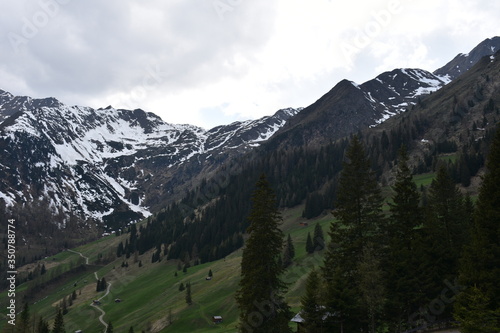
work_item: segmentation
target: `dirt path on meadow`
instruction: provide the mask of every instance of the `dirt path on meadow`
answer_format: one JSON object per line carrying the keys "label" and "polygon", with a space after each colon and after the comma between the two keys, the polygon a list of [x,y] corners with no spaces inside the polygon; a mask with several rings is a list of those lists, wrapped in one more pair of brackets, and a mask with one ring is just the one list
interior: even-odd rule
{"label": "dirt path on meadow", "polygon": [[[108,329],[108,324],[104,321],[104,317],[106,313],[103,309],[99,307],[99,305],[95,303],[95,301],[99,302],[109,294],[112,283],[108,282],[107,285],[106,293],[102,296],[96,300],[92,302],[90,305],[101,312],[101,315],[99,316],[99,320],[102,324],[104,327],[104,332]],[[79,254],[83,259],[84,257],[86,265],[89,265],[89,257],[83,255],[83,253],[69,249],[67,251],[77,254]],[[94,275],[97,281],[99,280],[97,273],[98,272],[94,272]]]}
{"label": "dirt path on meadow", "polygon": [[83,258],[85,259],[85,264],[88,265],[89,265],[89,257],[84,256],[81,252],[79,252],[69,249],[67,249],[68,252],[72,252],[73,253],[78,254]]}
{"label": "dirt path on meadow", "polygon": [[[95,301],[94,301],[89,305],[95,308],[101,312],[101,315],[99,316],[99,320],[105,328],[104,327],[104,332],[107,330],[108,326],[108,324],[104,321],[104,317],[106,313],[103,309],[99,307],[99,305],[95,303]],[[108,282],[107,285],[106,293],[102,296],[96,300],[97,301],[99,302],[109,294],[112,283]],[[96,278],[96,280],[99,280],[97,273],[98,272],[94,272],[94,274]]]}

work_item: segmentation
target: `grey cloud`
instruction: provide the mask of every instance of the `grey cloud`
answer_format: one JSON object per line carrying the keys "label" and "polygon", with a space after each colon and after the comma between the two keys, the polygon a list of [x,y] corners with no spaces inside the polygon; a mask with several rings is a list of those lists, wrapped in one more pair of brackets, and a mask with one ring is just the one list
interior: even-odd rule
{"label": "grey cloud", "polygon": [[[83,99],[123,91],[129,91],[142,82],[152,68],[156,68],[162,75],[158,88],[171,90],[205,84],[224,76],[236,75],[225,65],[236,53],[249,58],[254,51],[265,44],[272,28],[273,1],[223,1],[232,7],[221,17],[214,6],[218,0],[190,1],[180,1],[170,4],[158,1],[148,2],[111,0],[103,1],[75,1],[49,0],[40,0],[37,5],[7,5],[3,8],[1,31],[5,37],[1,41],[0,63],[9,64],[2,69],[21,78],[35,94],[54,95],[64,100],[64,96],[80,94]],[[135,28],[131,25],[136,20],[135,6],[148,6],[150,10],[161,13],[162,20],[155,22],[156,30],[151,30],[147,21]],[[27,18],[38,32],[26,37],[22,30]],[[26,41],[13,47],[7,32],[14,32]],[[48,3],[59,4],[54,16],[44,8]],[[35,15],[49,17],[47,22],[32,20]],[[0,86],[9,91],[8,82],[3,82],[0,77]]]}

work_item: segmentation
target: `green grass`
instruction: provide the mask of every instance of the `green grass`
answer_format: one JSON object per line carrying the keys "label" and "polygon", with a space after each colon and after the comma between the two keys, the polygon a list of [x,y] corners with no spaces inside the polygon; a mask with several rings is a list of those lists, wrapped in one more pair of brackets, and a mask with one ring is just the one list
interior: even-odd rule
{"label": "green grass", "polygon": [[[110,294],[102,299],[101,308],[106,311],[105,322],[112,322],[116,332],[126,332],[132,325],[137,333],[143,330],[154,332],[206,332],[223,333],[236,331],[238,320],[238,311],[234,298],[234,294],[238,287],[241,256],[242,251],[239,250],[221,260],[192,267],[185,273],[177,270],[177,261],[163,261],[151,264],[151,251],[137,258],[142,261],[142,268],[132,258],[116,258],[108,264],[99,266],[87,266],[87,270],[50,286],[50,290],[42,292],[36,303],[30,303],[31,313],[37,313],[51,322],[55,315],[56,307],[62,299],[76,290],[78,296],[65,318],[66,330],[69,332],[81,329],[86,332],[100,332],[104,328],[97,318],[102,314],[90,305],[93,299],[99,298],[105,294],[95,292],[96,282],[94,273],[112,284]],[[304,292],[306,278],[311,269],[321,267],[323,260],[323,251],[307,254],[305,248],[307,233],[313,236],[315,225],[321,224],[327,244],[329,228],[334,219],[329,212],[315,219],[306,220],[301,217],[303,206],[284,210],[282,229],[285,235],[291,235],[295,249],[294,263],[286,272],[282,278],[290,285],[285,298],[295,313],[300,309],[300,300]],[[90,258],[90,263],[98,263],[99,257],[115,257],[117,245],[130,235],[125,234],[118,236],[108,236],[75,249]],[[81,259],[78,254],[65,251],[44,260],[50,270],[66,271],[72,263]],[[185,292],[179,292],[179,283],[191,282],[193,304],[189,306],[185,301]],[[417,186],[430,184],[435,174],[430,173],[414,176]],[[219,314],[225,319],[222,324],[212,324],[211,317]],[[215,277],[208,282],[205,278],[211,269]],[[128,261],[129,267],[120,267],[123,261]],[[3,292],[1,299],[6,301],[7,296]],[[116,298],[122,299],[121,303],[114,303]],[[17,288],[26,288],[26,283]],[[17,307],[23,307],[20,300]],[[173,322],[169,326],[170,316]],[[0,325],[1,330],[5,320]],[[307,221],[307,225],[300,224]]]}
{"label": "green grass", "polygon": [[426,174],[422,174],[416,175],[413,177],[413,179],[419,189],[422,185],[424,186],[427,186],[431,184],[432,180],[435,178],[436,174],[434,173],[424,173]]}
{"label": "green grass", "polygon": [[453,154],[444,154],[439,156],[439,160],[441,161],[448,162],[452,162],[452,163],[456,162],[457,158],[457,154],[455,153],[451,153]]}
{"label": "green grass", "polygon": [[[96,283],[94,272],[96,271],[99,278],[105,276],[107,282],[112,283],[110,294],[101,300],[102,304],[101,308],[106,311],[105,322],[111,321],[116,332],[126,332],[132,325],[137,333],[145,329],[155,332],[205,332],[224,333],[237,331],[238,311],[234,298],[234,294],[238,287],[241,256],[242,251],[238,250],[224,259],[192,267],[185,273],[177,270],[177,261],[163,261],[151,264],[151,251],[139,257],[144,267],[139,267],[132,257],[128,259],[119,258],[103,266],[88,266],[87,270],[64,280],[53,286],[35,304],[30,303],[31,313],[37,313],[52,322],[54,318],[57,304],[75,290],[78,296],[65,318],[66,331],[70,332],[80,329],[86,332],[101,332],[103,328],[98,319],[101,313],[89,305],[94,300],[105,294],[95,292]],[[315,224],[320,223],[326,238],[333,217],[329,213],[315,219],[307,221],[301,218],[303,206],[283,211],[284,220],[282,226],[285,236],[291,234],[296,254],[294,263],[286,272],[283,279],[290,284],[286,298],[293,310],[298,311],[307,276],[311,268],[321,266],[323,259],[323,252],[307,255],[305,248],[307,233],[313,235]],[[89,257],[91,263],[96,262],[100,255],[115,254],[118,243],[125,240],[128,234],[118,236],[110,236],[74,249]],[[45,260],[67,266],[72,261],[79,260],[79,255],[66,251]],[[185,292],[179,292],[179,283],[191,282],[193,304],[189,306],[185,301]],[[222,324],[212,324],[211,317],[219,314],[225,319]],[[213,273],[213,280],[205,280],[210,269]],[[127,261],[130,267],[121,267],[122,261]],[[308,222],[307,227],[299,224],[304,221]],[[120,298],[123,302],[115,303],[115,298]],[[168,325],[170,315],[174,323]],[[5,322],[0,322],[0,329]]]}

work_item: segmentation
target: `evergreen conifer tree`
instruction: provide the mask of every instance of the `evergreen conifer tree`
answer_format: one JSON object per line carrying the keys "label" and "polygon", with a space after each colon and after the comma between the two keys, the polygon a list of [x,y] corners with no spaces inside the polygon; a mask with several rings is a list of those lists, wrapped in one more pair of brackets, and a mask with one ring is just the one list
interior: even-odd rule
{"label": "evergreen conifer tree", "polygon": [[310,254],[314,253],[314,244],[311,237],[310,232],[308,232],[306,242],[306,252]]}
{"label": "evergreen conifer tree", "polygon": [[123,254],[124,249],[123,244],[124,243],[120,242],[117,248],[117,254],[116,252],[117,257],[121,257]]}
{"label": "evergreen conifer tree", "polygon": [[67,306],[66,299],[64,296],[63,298],[60,305],[61,306],[61,310],[63,315],[66,315],[68,312]]}
{"label": "evergreen conifer tree", "polygon": [[18,319],[17,322],[16,332],[30,332],[31,325],[30,320],[30,312],[28,303],[24,303],[23,309],[20,314]]}
{"label": "evergreen conifer tree", "polygon": [[456,303],[454,314],[455,319],[460,323],[460,332],[465,333],[492,333],[500,331],[500,325],[499,321],[500,315],[500,309],[495,310],[490,307],[491,303],[489,298],[485,292],[475,286],[474,286],[464,291],[460,295],[460,301]]}
{"label": "evergreen conifer tree", "polygon": [[323,274],[327,287],[327,311],[331,313],[337,313],[341,329],[348,331],[361,330],[369,324],[366,322],[367,314],[363,314],[362,295],[356,282],[359,280],[357,263],[362,259],[364,246],[368,243],[379,245],[373,248],[373,256],[380,257],[380,250],[384,244],[384,218],[382,214],[382,208],[383,198],[364,148],[358,137],[354,136],[346,151],[343,167],[338,183],[336,209],[333,213],[338,220],[331,224],[329,235],[331,240],[327,247],[324,259]]}
{"label": "evergreen conifer tree", "polygon": [[415,305],[419,303],[416,298],[417,290],[419,290],[417,274],[418,258],[415,254],[418,250],[418,227],[422,224],[423,220],[422,210],[419,206],[420,200],[420,195],[408,164],[408,158],[406,147],[402,146],[399,152],[395,183],[392,187],[393,193],[392,201],[389,205],[391,214],[388,225],[388,247],[385,267],[387,272],[388,292],[387,314],[393,325],[395,330],[402,330],[407,321],[408,316],[416,310]]}
{"label": "evergreen conifer tree", "polygon": [[286,246],[287,247],[291,258],[293,259],[295,256],[295,250],[292,239],[290,235],[291,234],[288,234]]}
{"label": "evergreen conifer tree", "polygon": [[64,322],[64,318],[62,312],[60,308],[59,307],[55,318],[54,325],[52,332],[53,333],[66,333]]}
{"label": "evergreen conifer tree", "polygon": [[315,251],[320,251],[324,249],[325,248],[325,244],[323,231],[321,225],[318,223],[317,222],[315,226],[314,233],[313,246]]}
{"label": "evergreen conifer tree", "polygon": [[[422,250],[420,256],[420,264],[418,271],[420,279],[419,284],[425,293],[422,297],[422,302],[429,302],[439,296],[443,288],[443,280],[454,281],[458,270],[458,262],[466,236],[468,222],[464,218],[464,212],[463,197],[450,176],[445,166],[441,165],[429,188],[428,204],[422,230]],[[441,319],[450,318],[452,309],[451,304],[446,304],[446,308],[440,312]]]}
{"label": "evergreen conifer tree", "polygon": [[189,283],[188,281],[186,284],[186,294],[185,299],[187,304],[190,305],[192,304],[191,286],[191,285],[190,281]]}
{"label": "evergreen conifer tree", "polygon": [[50,333],[49,325],[47,321],[42,318],[44,317],[40,317],[39,321],[38,321],[36,333]]}
{"label": "evergreen conifer tree", "polygon": [[252,206],[248,219],[250,224],[247,230],[249,237],[243,250],[241,269],[241,278],[236,298],[240,311],[240,331],[245,332],[290,332],[289,323],[292,314],[289,307],[284,300],[284,294],[287,287],[280,277],[284,269],[278,262],[283,248],[283,235],[279,227],[282,220],[281,215],[277,209],[276,197],[265,175],[261,175],[257,183],[256,188],[252,196]]}
{"label": "evergreen conifer tree", "polygon": [[384,277],[384,273],[381,268],[380,260],[374,254],[373,248],[371,244],[367,244],[363,250],[363,256],[358,263],[357,271],[358,277],[358,286],[363,302],[363,306],[368,315],[369,323],[369,333],[376,333],[376,327],[377,317],[383,312],[386,298],[386,291]]}
{"label": "evergreen conifer tree", "polygon": [[301,315],[304,320],[305,332],[312,333],[321,332],[324,324],[325,307],[322,303],[322,298],[321,277],[318,271],[314,269],[309,273],[306,283],[305,295],[301,299],[302,310]]}
{"label": "evergreen conifer tree", "polygon": [[106,329],[105,333],[113,333],[113,327],[112,322],[109,322]]}
{"label": "evergreen conifer tree", "polygon": [[286,268],[292,264],[295,253],[294,246],[290,235],[289,234],[286,242],[282,261],[284,269],[285,268]]}
{"label": "evergreen conifer tree", "polygon": [[[460,269],[459,282],[467,290],[458,296],[455,306],[455,316],[466,322],[474,322],[475,318],[488,318],[493,315],[497,332],[500,325],[500,285],[497,280],[500,275],[500,155],[500,128],[497,128],[486,162],[486,171],[480,189],[475,212],[471,239],[468,245],[464,247],[463,255],[460,261]],[[475,303],[470,303],[472,300],[479,300]],[[478,330],[477,332],[487,332]],[[482,305],[476,303],[484,303]]]}

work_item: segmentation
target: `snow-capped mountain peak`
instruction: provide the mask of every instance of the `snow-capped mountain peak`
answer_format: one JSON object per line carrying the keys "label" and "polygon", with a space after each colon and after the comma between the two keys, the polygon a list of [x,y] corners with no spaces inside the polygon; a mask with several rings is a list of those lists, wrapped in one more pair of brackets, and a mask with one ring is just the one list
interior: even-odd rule
{"label": "snow-capped mountain peak", "polygon": [[[110,107],[95,109],[87,107],[64,105],[54,98],[34,99],[27,97],[17,97],[5,91],[0,91],[0,143],[6,148],[0,159],[0,170],[5,176],[0,179],[0,196],[8,205],[41,197],[48,200],[55,213],[75,212],[82,217],[111,223],[118,212],[123,220],[133,220],[149,214],[148,206],[158,198],[152,197],[156,191],[151,189],[159,186],[168,193],[168,188],[181,181],[175,177],[177,170],[189,163],[194,171],[221,162],[221,156],[229,152],[240,153],[258,145],[269,138],[291,117],[297,113],[298,109],[279,110],[274,116],[216,127],[208,131],[196,126],[185,124],[180,125],[167,123],[153,113],[148,113],[140,109],[127,110]],[[216,154],[219,158],[211,159]],[[200,157],[204,164],[200,165]]]}

